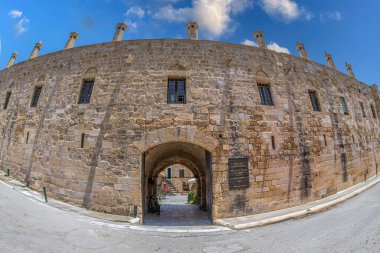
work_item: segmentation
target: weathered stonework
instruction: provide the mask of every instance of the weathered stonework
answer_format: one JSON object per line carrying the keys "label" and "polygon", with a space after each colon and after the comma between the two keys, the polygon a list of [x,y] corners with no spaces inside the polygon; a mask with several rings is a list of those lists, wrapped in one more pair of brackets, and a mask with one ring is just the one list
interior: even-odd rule
{"label": "weathered stonework", "polygon": [[[370,87],[336,70],[308,60],[260,48],[218,42],[189,40],[140,40],[136,41],[119,41],[70,49],[38,57],[9,67],[0,72],[0,106],[4,104],[7,91],[12,91],[8,108],[0,111],[0,162],[2,170],[10,169],[11,173],[34,189],[46,187],[51,197],[103,212],[133,216],[134,205],[138,207],[138,217],[142,217],[147,179],[157,174],[158,169],[179,162],[186,166],[200,177],[205,205],[212,206],[212,218],[218,218],[252,214],[285,208],[320,199],[363,181],[377,173],[379,157],[379,117],[373,118],[371,104],[380,113],[380,97],[376,86]],[[227,160],[233,157],[249,157],[249,188],[229,190]],[[168,77],[186,78],[186,104],[167,104]],[[77,104],[83,79],[95,80],[90,104]],[[274,106],[261,105],[257,83],[270,84]],[[313,111],[308,93],[311,89],[318,94],[321,112]],[[37,107],[29,107],[35,86],[42,86],[42,93]],[[344,96],[350,114],[344,115],[339,98]],[[363,102],[366,113],[364,118],[359,102]],[[84,147],[81,148],[81,134],[85,134]],[[270,142],[273,135],[276,144],[274,150]],[[206,183],[211,190],[205,188]]]}

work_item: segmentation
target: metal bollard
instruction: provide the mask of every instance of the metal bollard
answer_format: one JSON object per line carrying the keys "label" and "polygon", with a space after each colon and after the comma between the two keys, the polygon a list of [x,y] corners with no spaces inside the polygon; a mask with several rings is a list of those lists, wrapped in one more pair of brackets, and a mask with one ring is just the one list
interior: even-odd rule
{"label": "metal bollard", "polygon": [[43,190],[46,204],[48,201],[46,189],[46,187],[43,187]]}
{"label": "metal bollard", "polygon": [[136,218],[137,216],[137,205],[134,205],[134,210],[133,217]]}

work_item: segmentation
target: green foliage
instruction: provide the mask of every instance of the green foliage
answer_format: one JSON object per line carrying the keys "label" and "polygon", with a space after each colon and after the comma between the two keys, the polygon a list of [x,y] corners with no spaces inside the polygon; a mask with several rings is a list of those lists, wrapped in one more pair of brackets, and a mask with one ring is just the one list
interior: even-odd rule
{"label": "green foliage", "polygon": [[162,190],[161,187],[157,187],[157,197],[159,200],[167,198],[166,197],[167,193]]}
{"label": "green foliage", "polygon": [[188,195],[188,203],[191,204],[197,204],[198,200],[197,196],[197,192],[194,190],[193,190],[189,192]]}

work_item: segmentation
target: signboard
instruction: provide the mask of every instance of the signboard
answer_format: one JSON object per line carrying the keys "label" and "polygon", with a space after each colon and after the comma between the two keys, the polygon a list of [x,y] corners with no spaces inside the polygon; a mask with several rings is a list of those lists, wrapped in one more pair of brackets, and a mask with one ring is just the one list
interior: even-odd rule
{"label": "signboard", "polygon": [[248,188],[249,186],[249,175],[248,158],[229,158],[228,163],[229,184],[229,188],[232,189]]}

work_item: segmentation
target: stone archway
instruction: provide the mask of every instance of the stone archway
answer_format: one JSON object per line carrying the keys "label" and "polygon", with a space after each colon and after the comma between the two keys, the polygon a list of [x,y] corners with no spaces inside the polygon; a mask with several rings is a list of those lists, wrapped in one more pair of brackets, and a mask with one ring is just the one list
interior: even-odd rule
{"label": "stone archway", "polygon": [[156,194],[155,189],[150,187],[156,183],[158,173],[168,166],[175,164],[180,164],[188,168],[194,174],[198,181],[197,190],[199,194],[199,207],[207,212],[209,219],[212,220],[212,175],[211,152],[218,146],[218,141],[213,137],[194,128],[171,127],[169,128],[161,129],[147,134],[141,138],[140,142],[135,142],[135,146],[142,152],[142,172],[141,176],[142,180],[142,200],[143,220],[147,212],[148,200]]}

